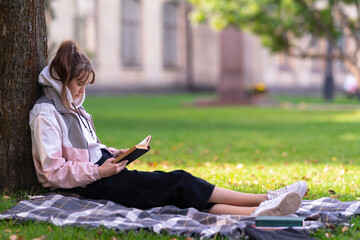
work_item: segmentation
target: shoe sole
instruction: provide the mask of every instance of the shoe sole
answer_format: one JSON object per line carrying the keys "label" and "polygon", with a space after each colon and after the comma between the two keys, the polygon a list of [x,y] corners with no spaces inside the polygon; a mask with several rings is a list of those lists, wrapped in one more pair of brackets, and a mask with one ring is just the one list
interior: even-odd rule
{"label": "shoe sole", "polygon": [[278,205],[272,208],[267,209],[260,213],[259,214],[258,216],[284,216],[295,213],[299,208],[301,206],[302,200],[301,196],[299,193],[295,192],[290,192],[284,197]]}

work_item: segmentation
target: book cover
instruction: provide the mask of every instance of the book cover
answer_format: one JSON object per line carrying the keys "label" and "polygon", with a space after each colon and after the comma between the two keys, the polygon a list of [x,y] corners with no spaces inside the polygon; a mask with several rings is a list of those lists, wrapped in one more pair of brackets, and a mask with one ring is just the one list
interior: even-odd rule
{"label": "book cover", "polygon": [[300,226],[300,227],[304,226],[304,221],[305,217],[301,217],[273,216],[260,216],[256,218],[255,222],[255,226],[258,227],[293,227]]}
{"label": "book cover", "polygon": [[152,136],[149,135],[142,141],[138,144],[129,149],[125,152],[120,155],[114,160],[113,159],[112,163],[117,163],[121,161],[128,160],[127,166],[129,164],[144,154],[150,150],[150,143]]}

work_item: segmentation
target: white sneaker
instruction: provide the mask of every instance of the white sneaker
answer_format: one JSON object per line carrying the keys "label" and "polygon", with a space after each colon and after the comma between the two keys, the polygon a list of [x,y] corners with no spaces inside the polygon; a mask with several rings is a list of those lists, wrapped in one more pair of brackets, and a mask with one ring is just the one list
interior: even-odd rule
{"label": "white sneaker", "polygon": [[299,193],[294,191],[295,192],[290,192],[283,194],[277,198],[270,200],[265,201],[261,203],[257,209],[250,215],[252,216],[284,216],[289,215],[294,213],[298,210],[301,205],[302,201],[302,197]]}
{"label": "white sneaker", "polygon": [[268,191],[267,198],[269,200],[274,199],[282,195],[283,194],[294,191],[298,192],[303,198],[307,191],[307,186],[306,182],[302,181],[299,181],[292,184],[280,189],[272,191]]}

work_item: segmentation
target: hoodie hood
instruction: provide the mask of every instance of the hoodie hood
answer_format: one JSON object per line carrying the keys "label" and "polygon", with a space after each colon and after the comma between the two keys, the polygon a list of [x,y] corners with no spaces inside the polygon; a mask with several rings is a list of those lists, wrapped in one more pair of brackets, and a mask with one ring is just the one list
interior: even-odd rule
{"label": "hoodie hood", "polygon": [[[59,98],[61,98],[61,91],[63,86],[62,82],[51,77],[50,72],[50,65],[47,65],[41,72],[38,79],[39,84],[43,87],[45,94],[47,94],[46,88],[48,87],[54,89],[57,94],[58,94]],[[71,94],[70,90],[66,86],[66,95],[70,105],[74,104],[76,108],[80,107],[83,103],[85,99],[85,92],[77,99],[74,101]],[[57,76],[56,72],[53,75]]]}

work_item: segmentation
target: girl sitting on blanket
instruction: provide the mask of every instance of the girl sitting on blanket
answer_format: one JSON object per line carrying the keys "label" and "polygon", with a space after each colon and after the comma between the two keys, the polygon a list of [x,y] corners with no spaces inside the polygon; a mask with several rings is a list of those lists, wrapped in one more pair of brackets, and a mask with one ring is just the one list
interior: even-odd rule
{"label": "girl sitting on blanket", "polygon": [[85,110],[82,105],[85,99],[85,87],[95,82],[95,73],[89,59],[77,46],[73,41],[65,41],[60,46],[54,58],[49,65],[42,70],[38,80],[43,89],[43,95],[36,103],[30,113],[30,125],[31,129],[33,158],[38,178],[43,187],[76,193],[86,198],[110,200],[128,207],[143,209],[168,205],[174,205],[180,208],[186,208],[191,207],[214,214],[232,214],[257,216],[264,215],[275,215],[282,216],[294,213],[300,206],[307,189],[306,183],[301,181],[274,191],[270,191],[266,194],[251,194],[238,192],[218,187],[188,173],[182,170],[167,172],[156,171],[148,172],[129,170],[125,167],[127,160],[114,164],[111,161],[127,149],[116,149],[107,147],[98,140],[91,116]]}

